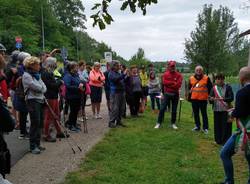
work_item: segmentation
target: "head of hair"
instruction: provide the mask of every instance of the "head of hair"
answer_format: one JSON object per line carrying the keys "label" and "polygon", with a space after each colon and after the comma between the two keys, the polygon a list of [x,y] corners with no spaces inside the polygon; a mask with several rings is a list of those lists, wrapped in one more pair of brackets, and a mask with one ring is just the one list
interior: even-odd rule
{"label": "head of hair", "polygon": [[147,66],[149,67],[153,67],[155,66],[151,63]]}
{"label": "head of hair", "polygon": [[98,62],[94,62],[94,66],[93,64],[94,67],[99,66],[100,66],[100,63]]}
{"label": "head of hair", "polygon": [[40,64],[40,59],[38,57],[30,56],[28,57],[26,57],[23,62],[24,65],[26,69],[32,69],[32,66],[35,64]]}
{"label": "head of hair", "polygon": [[74,61],[72,61],[68,63],[67,68],[69,72],[73,72],[72,71],[76,66],[77,68],[77,63]]}
{"label": "head of hair", "polygon": [[0,54],[0,70],[4,69],[6,65],[4,57]]}
{"label": "head of hair", "polygon": [[203,72],[203,67],[201,65],[197,65],[195,68],[195,72],[197,69],[201,69]]}
{"label": "head of hair", "polygon": [[153,72],[150,72],[150,76],[149,74],[150,79],[155,79],[156,77],[155,72],[151,71]]}
{"label": "head of hair", "polygon": [[239,77],[241,81],[245,82],[247,82],[245,81],[250,82],[250,67],[245,67],[241,68],[239,73]]}
{"label": "head of hair", "polygon": [[225,75],[222,73],[218,73],[215,77],[215,79],[220,79],[224,80],[225,79]]}
{"label": "head of hair", "polygon": [[56,69],[57,65],[56,66],[57,59],[54,57],[47,57],[44,63],[43,62],[43,67],[49,71],[54,71]]}
{"label": "head of hair", "polygon": [[120,64],[121,63],[117,60],[113,60],[110,64],[111,69],[114,69],[115,66]]}
{"label": "head of hair", "polygon": [[87,64],[86,63],[84,60],[80,60],[78,64],[79,66],[80,67]]}
{"label": "head of hair", "polygon": [[125,64],[121,64],[121,66],[124,70],[125,69],[127,68]]}
{"label": "head of hair", "polygon": [[137,68],[137,66],[135,65],[131,65],[130,67],[130,71],[131,70],[135,68]]}
{"label": "head of hair", "polygon": [[19,63],[23,63],[25,59],[25,58],[30,57],[32,56],[28,53],[26,52],[20,52],[17,57],[17,58],[19,62]]}

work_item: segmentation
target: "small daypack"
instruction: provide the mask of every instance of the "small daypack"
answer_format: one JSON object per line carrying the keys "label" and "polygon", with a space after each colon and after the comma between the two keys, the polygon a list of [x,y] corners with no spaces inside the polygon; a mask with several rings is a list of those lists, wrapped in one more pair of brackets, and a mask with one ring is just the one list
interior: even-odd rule
{"label": "small daypack", "polygon": [[21,76],[17,78],[16,81],[16,88],[15,92],[16,96],[20,97],[19,98],[24,100],[25,98],[25,94],[23,85],[22,80],[22,76]]}

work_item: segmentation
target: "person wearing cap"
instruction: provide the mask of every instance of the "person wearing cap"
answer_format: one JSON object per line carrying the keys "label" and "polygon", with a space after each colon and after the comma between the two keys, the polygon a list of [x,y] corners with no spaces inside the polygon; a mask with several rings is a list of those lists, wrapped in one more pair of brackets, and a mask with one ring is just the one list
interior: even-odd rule
{"label": "person wearing cap", "polygon": [[25,69],[26,69],[22,77],[22,81],[24,89],[25,97],[25,99],[30,118],[31,123],[30,128],[30,150],[32,154],[40,154],[45,148],[41,146],[40,142],[43,126],[43,117],[45,97],[44,94],[45,94],[47,90],[46,86],[42,80],[41,78],[40,71],[41,66],[40,65],[40,59],[36,57],[29,57],[25,58],[24,63]]}
{"label": "person wearing cap", "polygon": [[181,74],[180,73],[176,71],[176,62],[174,61],[169,61],[168,63],[168,67],[166,71],[162,77],[162,81],[164,89],[164,97],[163,101],[161,105],[160,111],[158,116],[158,120],[156,125],[155,128],[160,128],[164,118],[164,114],[168,104],[171,103],[172,110],[171,115],[171,120],[172,128],[174,129],[178,129],[178,127],[176,125],[176,119],[177,109],[179,98],[179,91],[181,87],[183,78]]}
{"label": "person wearing cap", "polygon": [[192,105],[192,109],[194,114],[195,127],[191,130],[198,132],[196,131],[200,131],[201,127],[199,112],[200,110],[202,115],[203,123],[203,130],[206,135],[208,132],[208,123],[207,108],[207,104],[209,95],[212,88],[212,84],[210,78],[206,75],[205,75],[203,71],[203,67],[199,65],[195,67],[195,74],[190,77],[189,80],[188,88],[190,92],[190,97]]}
{"label": "person wearing cap", "polygon": [[109,73],[108,77],[110,84],[110,107],[111,111],[110,114],[109,127],[112,128],[116,127],[117,126],[124,126],[121,121],[122,115],[124,111],[125,105],[125,88],[124,79],[126,75],[126,70],[122,75],[119,71],[120,69],[120,65],[119,61],[112,61],[111,64],[111,70]]}
{"label": "person wearing cap", "polygon": [[[42,70],[41,75],[42,79],[46,86],[47,90],[45,94],[45,98],[47,99],[49,105],[57,116],[58,117],[60,117],[59,104],[59,103],[58,99],[60,86],[63,84],[63,81],[59,79],[60,80],[56,80],[54,75],[54,71],[57,67],[56,60],[57,62],[56,58],[52,57],[47,57],[44,63],[44,70]],[[56,137],[51,136],[49,130],[52,124],[56,130],[57,135],[55,135],[59,138],[63,138],[65,137],[63,133],[62,132],[60,125],[55,121],[55,117],[53,117],[53,115],[50,111],[49,107],[46,106],[44,110],[44,137],[45,141],[50,142],[56,142]]]}
{"label": "person wearing cap", "polygon": [[147,104],[148,88],[148,76],[145,70],[145,66],[143,65],[141,68],[141,70],[139,74],[140,80],[141,80],[142,90],[142,98],[144,101],[145,107]]}
{"label": "person wearing cap", "polygon": [[102,119],[101,115],[100,114],[100,106],[102,99],[102,89],[105,82],[105,77],[103,73],[100,69],[101,66],[99,62],[95,62],[93,68],[90,73],[89,76],[90,82],[89,82],[91,89],[91,103],[92,107],[93,117],[97,119]]}

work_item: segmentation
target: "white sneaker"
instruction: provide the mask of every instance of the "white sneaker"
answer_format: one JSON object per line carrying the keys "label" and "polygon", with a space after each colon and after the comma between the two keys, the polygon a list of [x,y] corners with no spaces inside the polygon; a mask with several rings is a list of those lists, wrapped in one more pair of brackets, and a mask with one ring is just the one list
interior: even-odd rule
{"label": "white sneaker", "polygon": [[172,128],[176,130],[179,128],[174,124],[172,124]]}
{"label": "white sneaker", "polygon": [[98,115],[94,115],[94,117],[93,115],[94,119],[98,119]]}
{"label": "white sneaker", "polygon": [[157,123],[154,128],[157,129],[159,129],[161,125],[158,123]]}
{"label": "white sneaker", "polygon": [[97,119],[102,119],[101,115],[99,114],[97,114]]}
{"label": "white sneaker", "polygon": [[205,129],[203,130],[204,134],[208,134],[208,129]]}
{"label": "white sneaker", "polygon": [[81,117],[76,119],[78,120],[76,121],[80,121],[83,122],[83,118]]}

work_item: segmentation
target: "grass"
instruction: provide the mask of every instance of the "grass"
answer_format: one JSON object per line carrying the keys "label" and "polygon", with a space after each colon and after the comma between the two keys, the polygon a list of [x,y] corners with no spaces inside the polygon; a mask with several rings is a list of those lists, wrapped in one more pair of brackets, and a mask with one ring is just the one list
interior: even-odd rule
{"label": "grass", "polygon": [[[223,180],[224,176],[221,162],[219,156],[220,147],[213,143],[212,113],[209,106],[210,133],[207,136],[202,133],[195,133],[191,131],[194,125],[191,115],[191,108],[189,102],[184,102],[181,120],[178,124],[179,128],[176,132],[169,127],[169,113],[166,114],[165,121],[162,128],[158,130],[153,129],[156,121],[156,115],[148,110],[140,117],[136,119],[128,118],[124,121],[128,128],[112,129],[99,144],[96,145],[87,155],[85,159],[80,165],[79,170],[68,174],[64,183],[65,184],[154,184],[214,184]],[[247,173],[247,166],[242,156],[236,156],[236,184],[246,183]],[[240,168],[244,172],[239,172]]]}

